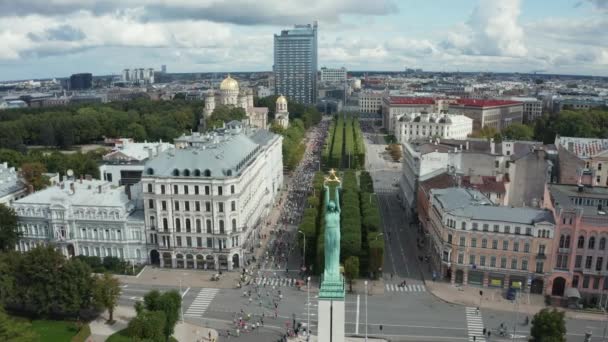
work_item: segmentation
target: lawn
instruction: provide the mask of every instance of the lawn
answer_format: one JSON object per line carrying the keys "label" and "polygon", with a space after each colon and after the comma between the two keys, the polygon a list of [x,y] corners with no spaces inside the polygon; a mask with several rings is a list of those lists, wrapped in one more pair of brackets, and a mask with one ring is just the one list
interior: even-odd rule
{"label": "lawn", "polygon": [[127,335],[127,329],[124,329],[117,332],[110,336],[109,337],[106,341],[107,342],[130,342],[131,340],[132,339],[128,336]]}
{"label": "lawn", "polygon": [[48,341],[51,342],[63,342],[63,341],[67,342],[71,341],[72,337],[78,333],[78,328],[75,322],[65,321],[41,320],[35,320],[31,322],[31,328],[37,333],[40,338],[39,341],[44,342]]}

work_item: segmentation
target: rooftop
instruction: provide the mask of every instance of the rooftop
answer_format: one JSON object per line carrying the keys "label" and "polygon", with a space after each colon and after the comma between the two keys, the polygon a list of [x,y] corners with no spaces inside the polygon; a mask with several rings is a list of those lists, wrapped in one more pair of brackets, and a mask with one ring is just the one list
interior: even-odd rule
{"label": "rooftop", "polygon": [[435,104],[435,99],[433,98],[421,97],[406,97],[392,96],[388,98],[391,105],[430,105]]}
{"label": "rooftop", "polygon": [[47,205],[58,202],[68,205],[103,207],[121,207],[127,204],[129,200],[125,192],[123,187],[112,188],[110,183],[99,180],[71,180],[33,193],[14,202],[16,204],[36,204]]}
{"label": "rooftop", "polygon": [[460,98],[453,103],[460,106],[473,107],[478,107],[482,108],[487,107],[494,107],[514,105],[521,104],[521,101],[504,100],[494,99],[480,99]]}
{"label": "rooftop", "polygon": [[559,136],[556,136],[555,145],[560,146],[571,152],[580,158],[587,158],[595,156],[608,150],[608,139],[590,138],[568,137]]}
{"label": "rooftop", "polygon": [[546,209],[520,208],[515,208],[503,206],[496,206],[486,197],[480,192],[476,190],[460,188],[449,188],[445,189],[434,189],[430,192],[436,200],[441,206],[445,212],[449,212],[454,215],[467,218],[474,220],[489,221],[511,222],[511,223],[532,225],[539,222],[545,222],[554,223],[553,215],[551,211]]}
{"label": "rooftop", "polygon": [[0,163],[0,197],[2,197],[16,192],[21,190],[25,188],[25,184],[19,179],[17,171],[12,167],[9,168],[7,163]]}
{"label": "rooftop", "polygon": [[162,142],[151,142],[137,143],[124,140],[113,148],[111,152],[103,156],[103,160],[114,160],[117,156],[117,154],[122,154],[130,160],[142,161],[150,156],[150,152],[154,155],[163,151],[174,148],[174,145]]}
{"label": "rooftop", "polygon": [[606,219],[607,217],[606,213],[601,213],[602,204],[606,204],[608,201],[608,188],[602,187],[580,187],[576,185],[556,184],[549,185],[549,190],[553,204],[556,208],[559,207],[572,209],[573,208],[577,208],[583,210],[583,216],[590,217],[600,217]]}

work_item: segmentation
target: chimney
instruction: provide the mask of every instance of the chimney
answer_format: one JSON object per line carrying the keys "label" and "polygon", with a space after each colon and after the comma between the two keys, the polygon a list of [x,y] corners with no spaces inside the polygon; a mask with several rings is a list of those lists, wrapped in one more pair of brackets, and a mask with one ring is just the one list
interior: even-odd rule
{"label": "chimney", "polygon": [[490,141],[490,152],[493,156],[495,153],[495,143],[493,138],[491,138]]}
{"label": "chimney", "polygon": [[153,152],[152,148],[150,147],[146,147],[146,149],[148,153],[148,158],[150,159],[152,158],[154,153]]}

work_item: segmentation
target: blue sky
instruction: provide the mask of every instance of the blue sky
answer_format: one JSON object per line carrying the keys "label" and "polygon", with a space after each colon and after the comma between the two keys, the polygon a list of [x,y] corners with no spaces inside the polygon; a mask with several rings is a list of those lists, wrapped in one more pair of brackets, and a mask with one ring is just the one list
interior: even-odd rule
{"label": "blue sky", "polygon": [[0,80],[66,76],[78,72],[91,72],[96,75],[118,73],[124,68],[141,67],[159,68],[166,63],[170,72],[252,71],[271,70],[273,34],[296,23],[319,21],[319,66],[345,66],[351,70],[402,70],[406,67],[448,71],[541,71],[554,73],[608,75],[608,0],[292,0],[103,0],[0,0]]}

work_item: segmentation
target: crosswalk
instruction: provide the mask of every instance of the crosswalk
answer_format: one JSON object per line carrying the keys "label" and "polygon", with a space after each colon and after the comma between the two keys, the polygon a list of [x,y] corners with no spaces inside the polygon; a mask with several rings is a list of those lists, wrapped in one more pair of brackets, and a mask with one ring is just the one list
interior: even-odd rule
{"label": "crosswalk", "polygon": [[197,317],[201,317],[205,312],[215,296],[219,290],[214,288],[203,288],[198,294],[192,303],[189,307],[184,316]]}
{"label": "crosswalk", "polygon": [[254,283],[260,286],[271,286],[291,287],[296,285],[296,279],[294,278],[284,278],[264,277],[257,277],[254,279]]}
{"label": "crosswalk", "polygon": [[399,284],[385,284],[385,291],[388,292],[423,292],[427,291],[425,285],[419,284],[409,284],[402,286],[397,285]]}
{"label": "crosswalk", "polygon": [[475,341],[476,342],[485,342],[486,340],[483,334],[483,329],[484,327],[481,312],[476,309],[478,308],[472,307],[466,307],[465,310],[466,314],[467,328],[469,338],[469,342]]}

